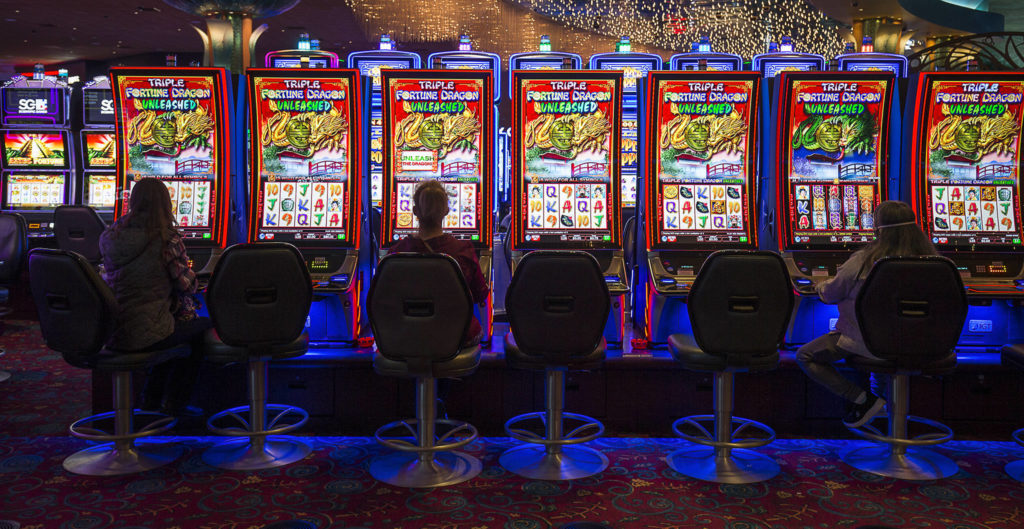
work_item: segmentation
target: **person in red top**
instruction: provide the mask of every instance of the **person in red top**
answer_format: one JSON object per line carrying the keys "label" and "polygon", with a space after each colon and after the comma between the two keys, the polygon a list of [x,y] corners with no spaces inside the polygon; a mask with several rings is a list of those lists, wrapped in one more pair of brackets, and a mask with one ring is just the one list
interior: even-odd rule
{"label": "person in red top", "polygon": [[[474,302],[480,304],[485,302],[489,294],[489,288],[482,273],[476,252],[471,244],[465,241],[461,241],[444,232],[442,227],[443,219],[449,214],[448,197],[442,184],[434,180],[426,180],[418,185],[413,196],[413,211],[419,222],[418,234],[409,236],[392,246],[388,253],[439,253],[449,255],[457,261],[467,282]],[[480,343],[483,333],[480,322],[473,318],[464,340],[465,345]]]}

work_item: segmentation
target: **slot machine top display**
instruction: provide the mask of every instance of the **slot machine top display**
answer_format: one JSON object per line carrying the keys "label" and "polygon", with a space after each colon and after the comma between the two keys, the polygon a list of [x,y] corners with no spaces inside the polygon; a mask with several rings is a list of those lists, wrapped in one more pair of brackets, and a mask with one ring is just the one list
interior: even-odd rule
{"label": "slot machine top display", "polygon": [[170,193],[176,221],[187,244],[198,246],[223,247],[226,243],[230,169],[229,150],[229,114],[227,106],[227,74],[223,68],[175,67],[113,67],[110,74],[115,100],[117,147],[117,187],[115,216],[119,217],[127,212],[131,188],[140,179],[150,177],[163,181]]}
{"label": "slot machine top display", "polygon": [[442,225],[445,231],[458,239],[469,242],[479,249],[490,249],[492,242],[491,221],[494,143],[493,80],[490,70],[404,70],[384,72],[384,143],[385,191],[382,211],[383,229],[382,246],[387,247],[408,236],[418,234],[418,223],[413,211],[413,196],[416,186],[424,180],[436,180],[442,183],[448,196],[449,212]]}
{"label": "slot machine top display", "polygon": [[660,70],[662,66],[662,58],[655,54],[631,52],[629,36],[623,36],[616,46],[616,52],[592,55],[588,64],[591,70],[615,70],[623,72],[622,136],[621,140],[622,186],[622,199],[623,207],[632,207],[636,206],[637,190],[638,150],[639,145],[638,132],[638,88],[640,79],[646,78],[648,72]]}
{"label": "slot machine top display", "polygon": [[1024,132],[1024,74],[1007,72],[921,72],[918,79],[914,113],[911,173],[914,205],[923,229],[939,250],[958,252],[1018,252],[1022,250],[1021,183],[1021,137]]}
{"label": "slot machine top display", "polygon": [[553,51],[549,35],[541,35],[538,51],[512,54],[509,58],[509,71],[508,92],[511,99],[515,98],[513,82],[513,75],[518,70],[579,70],[583,64],[582,57],[574,53]]}
{"label": "slot machine top display", "polygon": [[0,125],[6,126],[52,128],[63,128],[70,126],[70,105],[71,87],[62,81],[53,77],[29,78],[19,74],[5,83],[0,89]]}
{"label": "slot machine top display", "polygon": [[249,128],[252,132],[249,242],[284,241],[303,248],[322,247],[351,249],[357,247],[361,201],[360,71],[352,69],[289,69],[249,68],[247,72],[249,110]]}
{"label": "slot machine top display", "polygon": [[666,72],[653,72],[649,75],[647,107],[648,147],[647,202],[647,225],[646,242],[648,250],[700,250],[757,247],[756,233],[757,161],[760,74],[753,72]]}
{"label": "slot machine top display", "polygon": [[427,61],[428,66],[433,69],[440,70],[456,69],[461,70],[488,70],[493,72],[493,100],[496,105],[501,99],[501,57],[494,53],[473,50],[471,41],[467,35],[460,36],[459,50],[453,51],[436,52],[429,55]]}
{"label": "slot machine top display", "polygon": [[853,43],[848,42],[846,53],[836,56],[836,60],[840,71],[887,71],[892,73],[898,78],[906,78],[908,74],[909,64],[907,57],[898,54],[875,52],[872,37],[864,35],[859,52],[853,52]]}
{"label": "slot machine top display", "polygon": [[82,87],[83,101],[83,123],[86,128],[113,128],[116,120],[115,104],[109,78],[105,77],[98,77],[87,83]]}
{"label": "slot machine top display", "polygon": [[695,43],[691,52],[675,54],[669,59],[670,69],[678,71],[695,70],[702,70],[715,71],[738,71],[743,70],[743,60],[739,55],[717,52],[713,52],[711,48],[710,37],[701,37],[699,42]]}
{"label": "slot machine top display", "polygon": [[780,78],[779,115],[776,134],[776,185],[780,250],[848,250],[874,239],[873,210],[887,195],[890,110],[895,77],[889,72],[784,72]]}
{"label": "slot machine top display", "polygon": [[777,47],[774,42],[770,45],[768,53],[756,55],[752,58],[752,69],[759,72],[766,78],[773,78],[783,72],[792,71],[824,71],[826,67],[824,56],[807,53],[799,53],[794,51],[793,44],[789,37],[783,36]]}
{"label": "slot machine top display", "polygon": [[621,192],[619,136],[621,109],[622,72],[588,70],[566,71],[518,71],[513,74],[515,90],[513,94],[512,249],[621,249]]}

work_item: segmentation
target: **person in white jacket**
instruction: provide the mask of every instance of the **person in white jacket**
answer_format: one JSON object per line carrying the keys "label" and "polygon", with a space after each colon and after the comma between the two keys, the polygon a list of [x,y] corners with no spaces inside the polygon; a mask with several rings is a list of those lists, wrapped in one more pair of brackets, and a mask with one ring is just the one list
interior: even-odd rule
{"label": "person in white jacket", "polygon": [[897,201],[884,201],[874,211],[875,240],[853,254],[839,269],[835,277],[815,285],[823,303],[838,304],[839,316],[835,331],[819,337],[801,347],[796,354],[798,364],[810,378],[849,402],[852,406],[842,422],[849,427],[861,427],[884,409],[885,400],[841,375],[833,363],[853,355],[873,357],[864,344],[855,313],[855,302],[864,280],[877,260],[891,256],[907,256],[936,255],[935,248],[917,225],[915,214],[908,204]]}

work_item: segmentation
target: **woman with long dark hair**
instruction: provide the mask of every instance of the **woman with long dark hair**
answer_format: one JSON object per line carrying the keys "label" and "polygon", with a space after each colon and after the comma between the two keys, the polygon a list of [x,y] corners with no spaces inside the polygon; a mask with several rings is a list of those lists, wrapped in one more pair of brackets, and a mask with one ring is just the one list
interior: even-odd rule
{"label": "woman with long dark hair", "polygon": [[197,283],[195,275],[189,267],[182,237],[176,228],[169,192],[164,183],[157,179],[148,178],[137,181],[132,189],[127,213],[105,230],[99,241],[105,269],[105,279],[112,289],[118,304],[116,325],[108,344],[111,349],[122,351],[168,348],[187,343],[192,343],[192,353],[189,357],[163,363],[153,368],[148,375],[143,393],[142,409],[159,410],[176,415],[199,415],[202,411],[187,405],[200,371],[202,334],[211,327],[210,319],[197,317],[191,295],[196,292]]}
{"label": "woman with long dark hair", "polygon": [[819,337],[803,346],[797,351],[796,360],[809,377],[851,403],[850,411],[844,418],[844,424],[850,427],[858,427],[868,422],[884,408],[885,401],[874,393],[861,387],[840,374],[833,363],[853,355],[872,357],[863,342],[855,312],[855,301],[862,285],[874,263],[880,259],[892,256],[916,256],[937,254],[934,247],[917,225],[915,214],[908,204],[897,201],[884,201],[874,211],[875,240],[856,252],[842,265],[833,279],[820,283],[816,287],[822,301],[829,304],[838,304],[839,316],[835,331]]}

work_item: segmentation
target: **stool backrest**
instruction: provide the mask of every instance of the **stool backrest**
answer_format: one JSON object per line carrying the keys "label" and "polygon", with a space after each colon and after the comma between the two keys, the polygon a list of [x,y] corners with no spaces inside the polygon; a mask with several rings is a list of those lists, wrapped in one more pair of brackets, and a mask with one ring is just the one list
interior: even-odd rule
{"label": "stool backrest", "polygon": [[227,345],[252,348],[292,342],[303,333],[312,300],[312,283],[305,263],[299,250],[287,243],[261,243],[257,244],[241,244],[230,247],[219,258],[207,289],[206,300],[211,318],[220,339]]}
{"label": "stool backrest", "polygon": [[48,347],[63,354],[66,361],[77,367],[92,367],[95,356],[103,347],[113,329],[115,316],[116,301],[112,292],[99,276],[93,267],[78,254],[61,250],[38,248],[29,253],[29,271],[32,296],[38,311],[42,335]]}
{"label": "stool backrest", "polygon": [[15,281],[20,274],[27,250],[27,226],[23,217],[19,214],[5,212],[0,214],[0,283],[7,283]]}
{"label": "stool backrest", "polygon": [[473,303],[471,294],[458,264],[452,257],[442,254],[399,253],[386,256],[378,264],[367,298],[367,311],[373,331],[377,350],[383,357],[408,363],[410,374],[426,376],[430,373],[429,363],[447,360],[454,357],[459,351],[473,315]]}
{"label": "stool backrest", "polygon": [[782,341],[791,316],[794,299],[789,277],[784,262],[777,253],[765,251],[724,250],[711,254],[701,268],[688,296],[687,307],[697,345],[707,354],[719,356],[759,356],[776,353]]}
{"label": "stool backrest", "polygon": [[575,251],[533,251],[524,256],[516,266],[506,296],[506,309],[512,333],[521,352],[530,356],[543,357],[546,363],[557,365],[565,362],[572,357],[592,353],[600,343],[609,313],[610,299],[603,273],[596,259],[588,253]]}
{"label": "stool backrest", "polygon": [[72,251],[81,255],[88,261],[94,263],[100,262],[102,258],[99,248],[99,242],[100,236],[107,227],[103,220],[93,208],[86,206],[64,205],[56,208],[54,212],[54,232],[58,247],[63,250]]}
{"label": "stool backrest", "polygon": [[856,313],[860,329],[867,349],[876,357],[896,363],[899,367],[914,368],[949,355],[956,345],[966,318],[967,300],[961,277],[952,261],[938,256],[884,258],[875,263],[859,292],[856,302]]}

